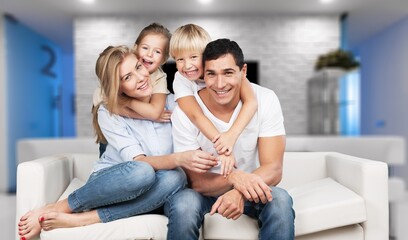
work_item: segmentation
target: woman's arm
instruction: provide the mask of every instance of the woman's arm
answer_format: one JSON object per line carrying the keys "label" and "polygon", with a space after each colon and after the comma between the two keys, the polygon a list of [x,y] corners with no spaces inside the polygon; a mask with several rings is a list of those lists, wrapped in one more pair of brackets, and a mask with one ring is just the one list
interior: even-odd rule
{"label": "woman's arm", "polygon": [[177,167],[182,167],[190,171],[199,173],[203,173],[207,171],[214,166],[217,165],[217,161],[215,157],[208,153],[200,150],[192,150],[188,151],[159,156],[151,156],[139,155],[133,158],[134,160],[139,161],[143,161],[149,163],[155,170],[166,169],[173,169]]}
{"label": "woman's arm", "polygon": [[210,140],[211,140],[216,136],[220,133],[219,132],[215,126],[213,124],[204,114],[201,108],[197,102],[194,96],[187,96],[177,99],[177,101],[178,105],[181,109],[195,126]]}
{"label": "woman's arm", "polygon": [[219,154],[224,154],[224,153],[228,154],[232,151],[236,141],[242,132],[251,120],[257,110],[258,105],[255,94],[249,81],[246,77],[242,83],[240,91],[241,97],[243,104],[241,109],[238,115],[236,120],[228,131],[219,135],[213,140],[214,146]]}

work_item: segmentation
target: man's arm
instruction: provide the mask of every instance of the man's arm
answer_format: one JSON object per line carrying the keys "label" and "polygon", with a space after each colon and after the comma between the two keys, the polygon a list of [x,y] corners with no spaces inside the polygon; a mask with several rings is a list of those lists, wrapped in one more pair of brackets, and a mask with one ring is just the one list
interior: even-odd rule
{"label": "man's arm", "polygon": [[198,173],[194,172],[184,169],[188,177],[191,187],[198,192],[206,196],[212,196],[216,197],[226,192],[232,188],[232,184],[229,183],[226,178],[219,174],[213,173],[212,172]]}
{"label": "man's arm", "polygon": [[276,186],[280,182],[282,177],[283,157],[286,143],[286,139],[284,135],[280,136],[272,137],[262,137],[258,138],[258,147],[259,155],[260,167],[256,169],[253,173],[259,175],[267,185],[271,186]]}
{"label": "man's arm", "polygon": [[274,137],[262,137],[258,138],[258,144],[260,167],[256,169],[251,173],[247,173],[240,170],[235,171],[229,175],[228,180],[233,186],[236,189],[242,193],[247,200],[257,202],[261,201],[261,202],[265,203],[272,200],[270,185],[276,185],[280,182],[282,175],[282,168],[283,156],[285,145],[285,136],[276,136]]}
{"label": "man's arm", "polygon": [[190,179],[190,183],[192,188],[206,196],[218,196],[228,191],[233,187],[243,193],[248,200],[253,200],[257,202],[260,200],[264,202],[271,197],[267,196],[270,191],[269,186],[272,185],[276,185],[280,182],[282,175],[282,171],[283,155],[285,147],[285,136],[278,136],[274,137],[262,137],[258,138],[258,144],[260,167],[256,169],[251,173],[246,173],[239,170],[233,171],[229,177],[225,178],[219,174],[211,173],[197,173],[189,171],[186,171]]}

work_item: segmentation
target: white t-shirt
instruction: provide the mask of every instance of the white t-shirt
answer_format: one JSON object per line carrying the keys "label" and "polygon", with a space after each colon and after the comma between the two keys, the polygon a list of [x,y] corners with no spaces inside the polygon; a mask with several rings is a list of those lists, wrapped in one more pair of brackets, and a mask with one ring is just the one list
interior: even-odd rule
{"label": "white t-shirt", "polygon": [[[247,172],[251,172],[256,169],[259,165],[257,142],[259,137],[269,137],[285,135],[284,120],[279,100],[273,91],[252,83],[258,104],[258,109],[249,123],[237,140],[233,150],[237,163],[239,169]],[[171,118],[173,126],[172,132],[175,152],[179,152],[198,149],[200,148],[204,151],[217,155],[212,142],[206,138],[202,132],[195,126],[177,105],[174,110]],[[224,122],[217,118],[210,112],[202,101],[197,92],[194,95],[197,101],[204,113],[220,132],[224,132],[228,130],[236,119],[242,106],[242,101],[239,102],[229,122]],[[210,171],[216,173],[220,173],[220,166],[211,169]]]}
{"label": "white t-shirt", "polygon": [[175,101],[182,97],[189,96],[194,96],[195,93],[205,87],[205,82],[201,79],[200,79],[193,81],[190,80],[185,77],[177,71],[174,78],[173,83],[173,88],[175,96]]}

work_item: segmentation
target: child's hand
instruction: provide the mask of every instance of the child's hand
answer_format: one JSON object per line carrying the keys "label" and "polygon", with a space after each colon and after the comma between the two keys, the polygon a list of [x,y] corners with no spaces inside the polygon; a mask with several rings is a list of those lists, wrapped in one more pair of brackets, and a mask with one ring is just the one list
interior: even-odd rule
{"label": "child's hand", "polygon": [[157,122],[161,122],[164,123],[169,122],[171,121],[171,117],[172,111],[166,110],[164,110],[161,115],[157,121]]}
{"label": "child's hand", "polygon": [[220,162],[221,160],[221,169],[220,174],[226,177],[231,173],[234,167],[237,168],[235,158],[233,154],[228,155],[230,156],[224,155],[220,155],[218,158]]}
{"label": "child's hand", "polygon": [[219,155],[227,155],[227,156],[231,154],[233,150],[234,145],[236,140],[236,137],[232,135],[228,130],[227,132],[221,133],[213,138],[212,142],[214,143],[214,147]]}

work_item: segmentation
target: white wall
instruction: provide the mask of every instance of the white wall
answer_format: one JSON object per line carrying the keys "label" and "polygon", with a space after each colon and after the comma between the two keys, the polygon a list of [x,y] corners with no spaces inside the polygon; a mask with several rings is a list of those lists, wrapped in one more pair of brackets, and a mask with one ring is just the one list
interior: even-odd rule
{"label": "white wall", "polygon": [[[407,110],[408,97],[408,16],[406,18],[376,35],[365,42],[357,49],[360,53],[363,64],[361,70],[361,129],[362,134],[389,135],[394,135],[403,136],[407,142],[408,138],[408,108]],[[403,167],[392,169],[392,174],[404,177],[408,184],[408,168],[406,163]]]}
{"label": "white wall", "polygon": [[226,37],[238,42],[242,48],[247,60],[258,60],[260,64],[259,84],[264,86],[273,89],[280,99],[285,119],[285,125],[288,134],[307,134],[307,119],[306,80],[312,75],[314,62],[318,55],[339,47],[339,25],[338,16],[264,16],[180,17],[163,17],[159,18],[143,17],[99,17],[77,18],[74,22],[75,73],[76,85],[77,136],[93,136],[90,113],[92,93],[98,83],[94,71],[95,63],[99,53],[109,45],[125,44],[132,45],[141,29],[152,22],[156,21],[162,23],[172,31],[183,24],[194,23],[204,27],[210,34],[213,39]]}
{"label": "white wall", "polygon": [[0,191],[7,191],[8,185],[8,164],[7,159],[8,161],[7,142],[7,132],[6,123],[7,119],[6,108],[6,86],[5,75],[6,77],[5,68],[6,70],[5,63],[5,32],[4,21],[3,16],[0,10]]}

